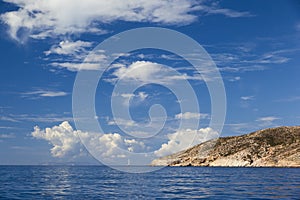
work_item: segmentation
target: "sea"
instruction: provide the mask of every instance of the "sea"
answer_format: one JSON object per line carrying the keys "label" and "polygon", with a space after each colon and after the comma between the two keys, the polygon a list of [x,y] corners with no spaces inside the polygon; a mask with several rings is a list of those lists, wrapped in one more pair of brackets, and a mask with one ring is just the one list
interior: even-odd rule
{"label": "sea", "polygon": [[167,167],[148,173],[127,173],[104,166],[0,166],[0,199],[85,199],[182,199],[285,199],[300,199],[300,168],[232,168],[210,167]]}

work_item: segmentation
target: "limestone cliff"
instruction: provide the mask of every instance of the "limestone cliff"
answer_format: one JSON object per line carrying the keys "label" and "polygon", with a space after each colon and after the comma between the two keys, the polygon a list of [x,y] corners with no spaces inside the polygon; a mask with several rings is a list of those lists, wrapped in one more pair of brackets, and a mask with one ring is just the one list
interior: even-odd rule
{"label": "limestone cliff", "polygon": [[295,127],[281,127],[262,130],[245,135],[220,138],[202,143],[193,147],[175,154],[153,160],[151,164],[155,166],[159,165],[164,166],[222,166],[237,167],[235,166],[244,167],[300,167],[300,126]]}

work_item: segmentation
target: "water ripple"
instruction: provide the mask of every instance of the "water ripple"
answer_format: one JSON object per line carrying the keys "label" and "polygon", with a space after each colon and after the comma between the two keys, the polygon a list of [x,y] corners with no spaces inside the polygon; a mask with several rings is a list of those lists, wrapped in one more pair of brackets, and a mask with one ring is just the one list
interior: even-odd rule
{"label": "water ripple", "polygon": [[189,167],[171,167],[162,169],[153,173],[139,174],[131,174],[118,171],[102,166],[0,166],[0,199],[165,199],[188,199],[192,198],[197,199],[239,199],[243,198],[252,199],[299,199],[300,193],[300,169],[292,168],[221,168]]}

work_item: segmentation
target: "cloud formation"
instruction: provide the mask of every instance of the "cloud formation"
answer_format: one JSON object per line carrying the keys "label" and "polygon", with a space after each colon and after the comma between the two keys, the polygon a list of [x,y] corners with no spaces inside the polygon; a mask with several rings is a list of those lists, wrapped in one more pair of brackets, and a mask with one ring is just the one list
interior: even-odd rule
{"label": "cloud formation", "polygon": [[168,142],[161,145],[161,148],[154,152],[159,157],[172,154],[183,150],[211,139],[216,138],[218,137],[218,133],[209,127],[205,128],[202,128],[198,130],[193,130],[189,129],[185,130],[180,130],[172,134],[168,134]]}
{"label": "cloud formation", "polygon": [[134,121],[132,120],[128,120],[120,118],[114,118],[112,121],[112,119],[107,121],[108,125],[119,125],[127,127],[135,127],[139,125]]}
{"label": "cloud formation", "polygon": [[281,99],[275,101],[277,102],[291,102],[300,101],[300,96],[293,96],[285,98]]}
{"label": "cloud formation", "polygon": [[280,119],[280,118],[272,116],[267,116],[269,117],[261,117],[256,120],[256,121],[261,122],[265,124],[270,124],[274,122],[276,120]]}
{"label": "cloud formation", "polygon": [[164,1],[156,0],[151,1],[145,0],[130,1],[116,0],[104,1],[106,0],[88,0],[84,1],[76,0],[67,0],[63,1],[55,0],[50,1],[36,0],[4,0],[7,2],[12,3],[20,8],[16,11],[12,11],[5,13],[1,16],[2,21],[9,25],[9,33],[13,39],[20,40],[20,31],[26,32],[31,38],[42,39],[47,37],[68,34],[93,33],[100,34],[106,32],[100,27],[99,29],[99,24],[106,24],[118,20],[133,22],[150,22],[168,24],[185,24],[190,23],[196,20],[196,16],[190,13],[198,9],[196,1],[186,0],[168,0]]}
{"label": "cloud formation", "polygon": [[108,1],[102,0],[88,0],[84,1],[76,0],[66,0],[62,1],[56,0],[47,1],[41,0],[5,0],[5,2],[15,4],[19,9],[7,12],[1,15],[1,20],[10,27],[8,31],[12,38],[21,42],[28,37],[39,39],[43,39],[47,37],[54,36],[85,33],[102,34],[108,32],[102,28],[102,24],[108,24],[114,21],[141,22],[148,22],[162,24],[171,24],[176,25],[193,23],[197,18],[196,11],[208,14],[220,14],[229,17],[246,17],[251,15],[249,13],[236,11],[219,7],[216,3],[207,6],[207,1],[181,0],[154,0],[150,1],[146,0],[127,1],[121,0],[112,0]]}
{"label": "cloud formation", "polygon": [[[35,122],[45,122],[49,123],[65,121],[69,120],[73,120],[73,116],[72,118],[69,114],[65,113],[61,114],[62,113],[58,114],[9,114],[8,116],[4,116],[0,117],[0,121],[20,122],[24,122],[28,121]],[[67,115],[69,116],[66,116]]]}
{"label": "cloud formation", "polygon": [[43,53],[47,56],[46,60],[53,60],[53,62],[49,65],[55,67],[64,68],[70,71],[93,70],[98,70],[101,66],[108,67],[104,64],[107,59],[107,55],[105,55],[105,50],[98,50],[90,51],[94,44],[91,42],[79,40],[75,41],[67,40],[63,40],[58,44],[52,45],[49,50],[48,50]]}
{"label": "cloud formation", "polygon": [[65,96],[69,94],[63,91],[59,91],[43,90],[36,90],[36,91],[21,93],[22,97],[28,98],[32,98],[32,99],[36,98],[45,97],[56,97]]}
{"label": "cloud formation", "polygon": [[250,100],[254,100],[255,97],[253,96],[241,96],[241,98],[240,96],[241,100],[246,101]]}
{"label": "cloud formation", "polygon": [[77,154],[84,149],[83,148],[80,143],[80,138],[79,140],[78,134],[82,134],[82,132],[80,131],[73,130],[73,129],[67,121],[66,121],[57,126],[55,126],[51,128],[47,128],[44,130],[42,130],[37,126],[34,127],[34,131],[32,132],[32,136],[39,139],[43,139],[49,142],[49,143],[54,146],[51,148],[51,154],[55,157],[62,157],[70,153]]}
{"label": "cloud formation", "polygon": [[[34,138],[48,141],[52,145],[51,152],[52,156],[61,158],[69,156],[74,157],[87,155],[83,143],[88,145],[89,151],[97,154],[98,158],[105,159],[122,159],[127,158],[128,154],[119,150],[122,149],[126,152],[141,153],[152,147],[146,146],[143,142],[132,139],[128,139],[117,133],[110,133],[104,134],[83,132],[79,130],[74,130],[70,124],[66,121],[63,121],[60,125],[47,128],[43,130],[37,126],[34,127],[34,130],[31,134]],[[162,144],[160,149],[154,151],[155,156],[162,156],[171,154],[188,148],[205,141],[218,137],[218,133],[209,127],[196,130],[180,130],[167,136],[168,140],[167,142]],[[148,154],[146,152],[145,157],[146,158]]]}
{"label": "cloud formation", "polygon": [[98,63],[83,63],[67,62],[55,62],[50,64],[54,67],[64,68],[70,71],[74,71],[89,70],[98,70],[100,68],[100,64]]}
{"label": "cloud formation", "polygon": [[264,117],[261,117],[256,120],[259,124],[258,125],[262,127],[270,126],[274,125],[274,121],[279,120],[280,118],[273,116],[268,116]]}
{"label": "cloud formation", "polygon": [[92,46],[92,42],[88,42],[79,40],[75,41],[75,42],[67,40],[63,40],[57,45],[53,45],[50,49],[50,50],[44,52],[46,56],[47,55],[53,54],[64,55],[77,55],[78,53],[85,52],[87,47],[91,47]]}
{"label": "cloud formation", "polygon": [[271,122],[275,120],[278,120],[280,118],[272,116],[267,116],[269,117],[262,117],[257,119],[256,121],[267,122]]}
{"label": "cloud formation", "polygon": [[120,154],[119,149],[124,149],[130,152],[141,151],[145,147],[144,143],[137,141],[134,139],[127,139],[123,137],[117,133],[109,133],[105,134],[91,133],[83,132],[79,130],[74,130],[70,124],[66,120],[59,125],[51,128],[46,128],[42,130],[37,126],[34,127],[34,131],[31,133],[34,138],[41,139],[48,141],[52,145],[51,152],[52,156],[57,157],[72,156],[76,156],[81,155],[85,152],[85,148],[81,142],[82,139],[85,144],[90,144],[88,146],[94,148],[88,150],[96,151],[104,158],[124,157],[125,155]]}
{"label": "cloud formation", "polygon": [[[151,83],[155,83],[164,85],[167,84],[175,84],[178,82],[176,81],[185,80],[203,80],[201,76],[198,74],[188,75],[185,73],[180,74],[180,73],[173,70],[169,67],[164,65],[153,62],[147,61],[136,61],[131,64],[127,67],[126,65],[121,65],[117,66],[115,72],[114,70],[113,75],[117,77],[116,79],[121,79],[126,82],[130,82]],[[108,80],[111,81],[112,79]]]}
{"label": "cloud formation", "polygon": [[131,93],[123,93],[119,94],[117,93],[113,93],[113,97],[119,97],[119,96],[123,98],[124,99],[123,104],[126,106],[128,106],[129,101],[132,99],[136,100],[135,101],[135,103],[139,103],[144,101],[149,95],[147,93],[143,92],[138,92],[137,94]]}
{"label": "cloud formation", "polygon": [[190,112],[186,112],[184,113],[180,113],[175,115],[175,119],[200,119],[200,118],[202,119],[209,118],[209,114],[205,113],[198,113]]}
{"label": "cloud formation", "polygon": [[0,134],[0,139],[11,139],[16,137],[15,134],[11,133],[9,134]]}

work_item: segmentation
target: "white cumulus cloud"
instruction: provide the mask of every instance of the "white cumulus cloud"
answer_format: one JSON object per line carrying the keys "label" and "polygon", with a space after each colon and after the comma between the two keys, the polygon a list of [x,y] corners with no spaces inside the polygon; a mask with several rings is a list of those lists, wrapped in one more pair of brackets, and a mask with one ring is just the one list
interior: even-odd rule
{"label": "white cumulus cloud", "polygon": [[50,128],[40,129],[37,125],[32,133],[33,138],[42,139],[48,141],[52,145],[51,152],[52,156],[57,157],[71,156],[75,156],[79,155],[83,152],[85,148],[81,142],[82,139],[85,144],[89,144],[89,148],[94,148],[88,150],[96,152],[102,157],[107,158],[122,157],[126,155],[120,154],[120,149],[123,149],[127,151],[132,152],[140,151],[146,147],[143,142],[136,141],[135,139],[128,139],[124,137],[117,133],[110,133],[104,134],[83,132],[79,130],[74,130],[70,124],[66,120],[59,125]]}
{"label": "white cumulus cloud", "polygon": [[[150,148],[143,143],[143,142],[133,139],[126,138],[118,133],[108,133],[104,134],[83,132],[79,130],[74,130],[67,120],[58,125],[43,129],[37,126],[34,127],[34,131],[30,134],[35,138],[47,141],[52,146],[50,150],[53,157],[73,157],[86,155],[84,144],[88,144],[89,151],[97,155],[98,158],[105,159],[109,159],[126,158],[130,152],[136,153],[140,153]],[[168,134],[168,142],[162,144],[160,149],[154,151],[155,156],[162,156],[171,154],[188,148],[208,140],[218,137],[218,133],[209,127],[205,128],[202,128],[198,130],[180,130],[172,134]]]}
{"label": "white cumulus cloud", "polygon": [[149,22],[169,24],[184,24],[193,22],[197,17],[190,12],[197,10],[197,2],[190,0],[154,0],[150,1],[146,0],[127,1],[121,0],[87,0],[83,1],[79,0],[63,0],[65,1],[55,0],[48,1],[40,0],[6,0],[4,1],[18,5],[19,10],[7,12],[1,15],[2,21],[9,25],[9,32],[12,38],[19,40],[19,31],[23,29],[27,31],[30,37],[35,38],[44,38],[50,36],[54,36],[66,34],[78,34],[86,32],[95,33],[101,33],[106,32],[100,27],[99,29],[99,23],[109,23],[113,21],[120,20],[132,22]]}
{"label": "white cumulus cloud", "polygon": [[164,85],[165,84],[175,84],[178,82],[176,81],[185,80],[203,80],[201,76],[196,74],[197,75],[190,75],[184,74],[186,73],[181,74],[178,72],[173,71],[170,67],[157,63],[148,61],[138,61],[134,62],[128,66],[122,65],[117,66],[116,69],[113,73],[113,75],[117,77],[117,79],[121,79],[124,81],[134,81],[142,83],[156,83]]}
{"label": "white cumulus cloud", "polygon": [[197,144],[199,144],[208,140],[218,137],[218,133],[209,127],[205,128],[202,128],[198,130],[193,130],[189,129],[185,130],[180,130],[172,134],[168,134],[168,142],[161,145],[161,148],[154,152],[157,156],[164,156],[168,155],[184,150]]}
{"label": "white cumulus cloud", "polygon": [[118,20],[132,22],[147,22],[163,24],[188,24],[194,22],[199,17],[193,12],[198,11],[209,14],[220,14],[229,17],[240,17],[249,16],[249,12],[242,12],[221,8],[215,3],[211,5],[205,5],[208,1],[182,0],[137,0],[133,1],[115,0],[87,0],[83,1],[79,0],[53,0],[49,1],[41,0],[3,0],[6,2],[14,4],[19,8],[13,11],[9,11],[1,15],[1,20],[10,27],[8,31],[12,38],[21,41],[27,37],[38,39],[42,39],[51,36],[56,36],[70,34],[92,33],[97,34],[102,34],[108,32],[102,28],[100,24],[107,24]]}
{"label": "white cumulus cloud", "polygon": [[32,132],[32,136],[39,139],[43,139],[47,141],[53,146],[51,149],[51,154],[55,157],[62,157],[69,153],[77,153],[83,148],[80,144],[80,140],[78,136],[79,132],[80,134],[82,132],[74,130],[73,129],[70,124],[66,121],[59,125],[51,128],[47,128],[44,130],[42,130],[37,126],[34,127],[34,131]]}

